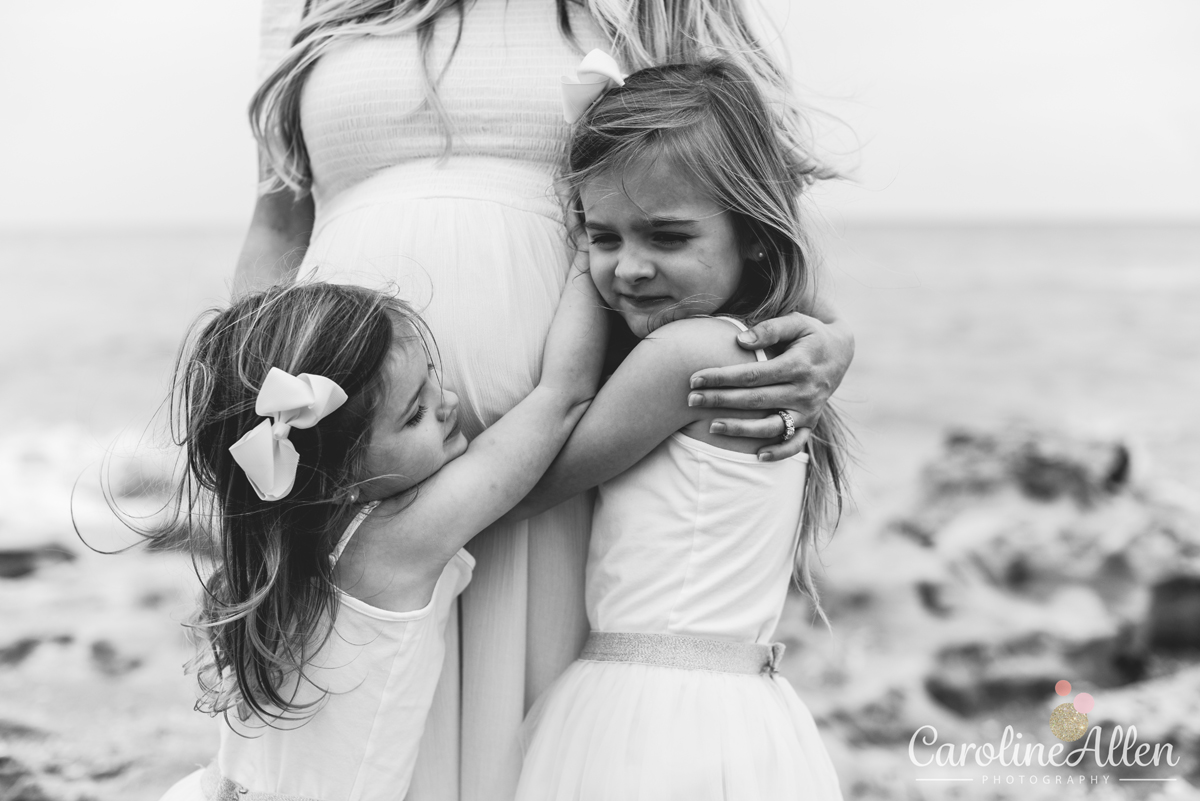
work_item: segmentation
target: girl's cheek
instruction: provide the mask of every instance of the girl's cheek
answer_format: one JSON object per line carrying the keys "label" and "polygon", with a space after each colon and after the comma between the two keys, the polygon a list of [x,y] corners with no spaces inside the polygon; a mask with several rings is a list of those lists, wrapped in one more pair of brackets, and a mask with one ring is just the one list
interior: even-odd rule
{"label": "girl's cheek", "polygon": [[592,255],[589,259],[588,275],[593,284],[602,297],[607,298],[607,293],[611,278],[610,274],[605,272],[603,263]]}

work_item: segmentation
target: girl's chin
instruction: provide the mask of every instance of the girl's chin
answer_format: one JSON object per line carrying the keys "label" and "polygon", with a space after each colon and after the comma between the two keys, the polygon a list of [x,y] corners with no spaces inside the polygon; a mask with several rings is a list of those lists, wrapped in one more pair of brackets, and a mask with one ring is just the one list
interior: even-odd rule
{"label": "girl's chin", "polygon": [[633,311],[622,311],[622,316],[633,335],[640,339],[644,338],[657,329],[674,321],[707,313],[700,310],[690,312],[686,310],[677,308],[667,310],[645,313]]}
{"label": "girl's chin", "polygon": [[636,337],[640,339],[645,337],[658,326],[652,326],[651,322],[647,316],[642,314],[624,314],[623,317],[632,334]]}
{"label": "girl's chin", "polygon": [[467,451],[469,443],[465,435],[459,430],[446,444],[447,456],[447,462],[451,461],[462,455]]}

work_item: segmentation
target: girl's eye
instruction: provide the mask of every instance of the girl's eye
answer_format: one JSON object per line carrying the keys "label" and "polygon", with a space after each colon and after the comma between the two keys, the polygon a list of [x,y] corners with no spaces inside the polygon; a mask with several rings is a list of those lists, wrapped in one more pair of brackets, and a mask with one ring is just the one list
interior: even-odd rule
{"label": "girl's eye", "polygon": [[691,238],[689,235],[669,232],[661,232],[654,235],[654,240],[657,244],[669,246],[677,246],[685,243]]}
{"label": "girl's eye", "polygon": [[589,239],[589,244],[594,247],[602,248],[607,248],[614,247],[619,241],[618,237],[612,234],[595,234]]}
{"label": "girl's eye", "polygon": [[405,423],[406,427],[414,427],[421,422],[427,410],[427,406],[420,405],[414,415]]}

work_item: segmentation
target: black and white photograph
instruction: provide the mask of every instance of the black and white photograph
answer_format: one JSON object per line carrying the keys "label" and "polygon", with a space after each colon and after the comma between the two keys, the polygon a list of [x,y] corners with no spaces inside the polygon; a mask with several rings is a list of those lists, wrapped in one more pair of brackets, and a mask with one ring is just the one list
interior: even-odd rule
{"label": "black and white photograph", "polygon": [[212,2],[10,3],[0,67],[0,545],[0,801],[1169,801],[1200,798],[1200,4],[1185,0],[1019,0],[1010,3],[769,0],[216,0]]}

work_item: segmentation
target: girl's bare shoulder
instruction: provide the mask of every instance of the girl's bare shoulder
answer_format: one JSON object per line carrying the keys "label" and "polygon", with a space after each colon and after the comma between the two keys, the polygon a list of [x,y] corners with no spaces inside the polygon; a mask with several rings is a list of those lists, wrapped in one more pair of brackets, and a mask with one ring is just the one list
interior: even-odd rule
{"label": "girl's bare shoulder", "polygon": [[655,330],[638,345],[635,351],[643,350],[656,361],[693,372],[700,369],[725,366],[756,361],[755,351],[742,348],[735,339],[741,330],[727,318],[699,316],[686,318],[669,323]]}

